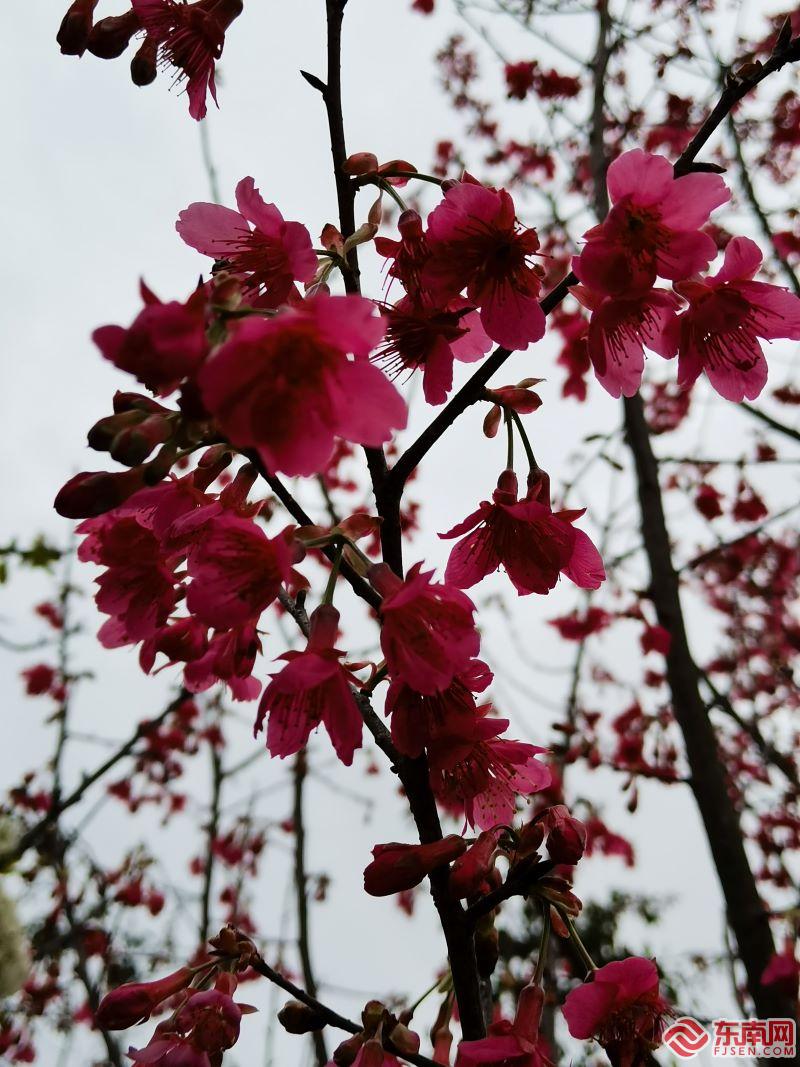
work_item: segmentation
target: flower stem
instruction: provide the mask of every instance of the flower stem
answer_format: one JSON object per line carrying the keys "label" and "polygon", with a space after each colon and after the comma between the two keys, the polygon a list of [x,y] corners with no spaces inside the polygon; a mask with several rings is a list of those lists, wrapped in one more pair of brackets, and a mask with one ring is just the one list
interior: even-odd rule
{"label": "flower stem", "polygon": [[524,447],[530,470],[532,471],[538,469],[538,464],[536,460],[528,437],[521,419],[518,413],[512,409],[507,409],[510,418],[516,426],[519,432]]}
{"label": "flower stem", "polygon": [[593,972],[598,969],[588,951],[582,941],[570,916],[564,912],[561,912],[563,917],[569,930],[571,938],[579,955],[589,971]]}
{"label": "flower stem", "polygon": [[339,572],[344,548],[344,544],[340,543],[337,548],[332,567],[322,601],[323,604],[328,605],[332,604],[335,587]]}
{"label": "flower stem", "polygon": [[507,432],[507,453],[506,468],[513,471],[514,465],[514,443],[513,422],[509,411],[507,408],[504,415]]}
{"label": "flower stem", "polygon": [[537,961],[532,981],[535,985],[541,985],[545,966],[551,928],[550,911],[548,905],[542,909],[542,928]]}

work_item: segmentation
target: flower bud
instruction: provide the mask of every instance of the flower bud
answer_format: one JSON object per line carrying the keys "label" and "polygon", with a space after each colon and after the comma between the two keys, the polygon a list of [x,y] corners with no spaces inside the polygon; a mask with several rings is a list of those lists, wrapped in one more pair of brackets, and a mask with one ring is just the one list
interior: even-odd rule
{"label": "flower bud", "polygon": [[144,413],[135,409],[131,409],[123,412],[102,418],[92,426],[87,435],[87,442],[90,448],[99,451],[109,451],[115,439],[122,431],[143,421],[148,416]]}
{"label": "flower bud", "polygon": [[420,1044],[420,1038],[418,1034],[412,1031],[400,1022],[391,1031],[389,1035],[389,1039],[391,1043],[400,1055],[404,1056],[410,1054],[415,1055],[419,1052]]}
{"label": "flower bud", "polygon": [[59,29],[56,39],[62,54],[82,56],[86,49],[93,22],[93,13],[99,0],[74,0],[64,16]]}
{"label": "flower bud", "polygon": [[389,843],[375,846],[372,852],[374,858],[364,871],[364,886],[367,893],[374,896],[386,896],[417,886],[432,870],[454,860],[466,850],[466,843],[456,835],[449,835],[443,839],[426,845],[411,845],[399,843]]}
{"label": "flower bud", "polygon": [[139,87],[144,87],[152,83],[157,75],[158,44],[155,38],[147,36],[131,61],[131,77],[134,84]]}
{"label": "flower bud", "polygon": [[549,855],[557,864],[575,865],[582,857],[586,846],[587,834],[584,824],[572,816],[568,816],[550,832],[547,839],[546,848]]}
{"label": "flower bud", "polygon": [[324,1018],[313,1008],[297,1000],[290,1000],[278,1012],[278,1020],[287,1032],[294,1035],[301,1035],[323,1029],[326,1024]]}
{"label": "flower bud", "polygon": [[114,439],[109,450],[113,459],[127,466],[133,467],[145,461],[156,446],[165,442],[171,435],[171,427],[169,422],[159,415],[147,416],[136,425],[129,426],[122,430]]}
{"label": "flower bud", "polygon": [[369,152],[358,152],[349,156],[342,165],[342,169],[346,174],[355,176],[375,173],[378,168],[378,161],[377,156]]}
{"label": "flower bud", "polygon": [[450,875],[449,883],[451,895],[459,899],[477,895],[486,891],[486,882],[493,867],[493,860],[497,839],[496,831],[483,831],[466,852],[455,860]]}
{"label": "flower bud", "polygon": [[102,1000],[95,1014],[95,1021],[99,1027],[108,1030],[122,1030],[147,1020],[158,1005],[165,1000],[188,987],[194,974],[190,968],[184,967],[160,980],[143,983],[127,983],[108,993]]}
{"label": "flower bud", "polygon": [[116,473],[102,472],[83,472],[75,476],[64,485],[56,496],[54,507],[58,514],[68,519],[81,519],[98,516],[107,512],[118,506],[144,485],[143,471],[140,467],[128,471]]}
{"label": "flower bud", "polygon": [[87,43],[88,50],[97,57],[103,59],[112,59],[122,55],[128,46],[132,36],[140,27],[139,18],[132,9],[122,15],[118,16],[108,16],[95,24],[89,35]]}

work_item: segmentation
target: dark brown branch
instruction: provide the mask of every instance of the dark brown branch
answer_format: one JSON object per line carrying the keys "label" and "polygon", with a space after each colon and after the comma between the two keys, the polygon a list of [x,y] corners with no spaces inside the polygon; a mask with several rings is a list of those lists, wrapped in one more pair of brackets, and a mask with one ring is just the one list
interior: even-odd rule
{"label": "dark brown branch", "polygon": [[527,867],[515,874],[511,874],[501,886],[482,897],[468,908],[466,913],[469,920],[474,923],[480,918],[488,914],[505,901],[516,896],[527,896],[535,882],[552,871],[555,866],[554,862],[546,860]]}
{"label": "dark brown branch", "polygon": [[743,401],[739,407],[750,415],[777,432],[797,442],[800,442],[800,431],[797,430],[777,420],[763,411]]}
{"label": "dark brown branch", "polygon": [[206,851],[201,899],[201,910],[199,928],[199,945],[203,946],[210,936],[211,914],[211,898],[215,861],[215,842],[219,834],[220,810],[221,795],[224,777],[220,755],[213,741],[209,741],[211,778],[211,798],[208,824],[206,828]]}
{"label": "dark brown branch", "polygon": [[[294,880],[298,930],[298,945],[305,987],[310,997],[317,1000],[317,986],[311,957],[307,891],[307,877],[305,865],[305,830],[303,806],[304,785],[307,772],[307,759],[305,749],[301,749],[296,755],[293,771],[294,784],[293,795],[293,828],[295,844],[294,853]],[[328,1060],[325,1039],[321,1031],[313,1031],[312,1038],[318,1067],[324,1067]]]}

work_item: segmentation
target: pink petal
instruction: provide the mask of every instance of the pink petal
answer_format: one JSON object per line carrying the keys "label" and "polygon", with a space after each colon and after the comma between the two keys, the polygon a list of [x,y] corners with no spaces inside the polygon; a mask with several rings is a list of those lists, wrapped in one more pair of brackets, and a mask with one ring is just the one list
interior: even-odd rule
{"label": "pink petal", "polygon": [[196,202],[180,213],[176,228],[183,241],[203,254],[216,259],[224,258],[226,254],[235,252],[244,236],[248,234],[249,230],[243,217],[237,212],[223,206],[209,203]]}
{"label": "pink petal", "polygon": [[264,234],[277,239],[281,238],[284,219],[277,207],[273,204],[267,204],[256,187],[253,177],[245,177],[238,184],[236,188],[236,200],[239,211],[243,217]]}
{"label": "pink petal", "polygon": [[753,307],[751,320],[758,336],[768,340],[779,339],[800,340],[800,298],[783,288],[766,283],[748,281],[737,284],[736,289]]}
{"label": "pink petal", "polygon": [[575,536],[573,552],[568,566],[564,568],[563,573],[580,588],[587,589],[598,589],[606,577],[603,562],[599,551],[585,532],[573,527]]}
{"label": "pink petal", "polygon": [[403,430],[407,424],[408,410],[403,398],[379,368],[368,362],[358,361],[343,363],[337,374],[340,395],[336,399],[337,428],[339,435],[350,441],[375,447],[389,440],[394,430]]}
{"label": "pink petal", "polygon": [[521,293],[508,283],[493,287],[488,300],[484,300],[481,310],[481,322],[486,332],[495,342],[511,350],[523,350],[530,344],[541,339],[545,332],[546,320],[537,298]]}
{"label": "pink petal", "polygon": [[608,168],[607,179],[608,192],[612,203],[616,203],[629,194],[635,203],[641,205],[650,205],[658,202],[666,196],[673,182],[673,167],[666,158],[637,149],[625,153],[617,158]]}
{"label": "pink petal", "polygon": [[656,262],[659,276],[673,281],[681,280],[706,269],[717,253],[716,244],[708,234],[697,231],[673,233],[666,247],[658,250],[656,257]]}
{"label": "pink petal", "polygon": [[426,358],[423,368],[423,388],[425,399],[430,405],[439,405],[445,402],[453,383],[453,353],[451,348],[442,337],[438,337]]}
{"label": "pink petal", "polygon": [[700,172],[686,175],[675,180],[660,206],[662,221],[672,229],[687,230],[696,230],[707,223],[710,213],[730,199],[731,193],[720,175]]}
{"label": "pink petal", "polygon": [[590,981],[574,989],[567,995],[562,1011],[572,1037],[583,1040],[589,1040],[598,1029],[614,1003],[616,988],[606,983]]}
{"label": "pink petal", "polygon": [[319,296],[307,302],[306,307],[313,309],[318,328],[328,342],[342,351],[366,358],[385,335],[386,319],[376,314],[375,304],[359,295],[352,294],[345,296]]}
{"label": "pink petal", "polygon": [[717,284],[733,281],[750,280],[761,266],[763,258],[760,248],[755,242],[745,237],[734,237],[726,246],[723,265],[713,280]]}

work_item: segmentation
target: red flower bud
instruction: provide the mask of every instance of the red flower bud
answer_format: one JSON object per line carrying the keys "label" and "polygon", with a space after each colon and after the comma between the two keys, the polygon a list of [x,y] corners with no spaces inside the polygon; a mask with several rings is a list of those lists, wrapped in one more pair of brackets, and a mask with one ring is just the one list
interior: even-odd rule
{"label": "red flower bud", "polygon": [[117,461],[127,466],[134,467],[145,461],[156,446],[165,442],[171,435],[170,422],[158,415],[152,415],[144,418],[136,424],[126,427],[114,438],[109,449],[110,455]]}
{"label": "red flower bud", "polygon": [[493,868],[493,858],[496,846],[497,832],[492,830],[482,832],[471,847],[456,860],[450,874],[449,884],[451,893],[456,898],[465,898],[485,892],[487,888],[486,882]]}
{"label": "red flower bud", "polygon": [[99,0],[74,0],[64,16],[59,29],[56,39],[62,54],[81,56],[85,52],[92,27],[94,10]]}
{"label": "red flower bud", "polygon": [[191,969],[184,967],[160,980],[144,983],[128,983],[109,992],[102,1000],[95,1014],[95,1021],[98,1026],[107,1030],[122,1030],[147,1020],[159,1004],[187,987],[192,980],[193,974]]}
{"label": "red flower bud", "polygon": [[98,58],[105,59],[117,58],[126,50],[133,35],[140,27],[140,21],[132,9],[120,16],[108,16],[97,23],[92,29],[88,37],[87,46],[89,51]]}
{"label": "red flower bud", "polygon": [[559,811],[558,820],[547,835],[547,842],[546,846],[549,857],[557,863],[566,863],[572,865],[578,861],[586,848],[586,827],[576,818],[569,814],[562,815],[557,807],[552,811]]}
{"label": "red flower bud", "polygon": [[299,1001],[290,1000],[278,1012],[278,1020],[287,1032],[294,1035],[301,1035],[311,1032],[321,1030],[326,1024],[324,1018],[314,1009]]}
{"label": "red flower bud", "polygon": [[58,493],[54,503],[55,511],[64,518],[79,519],[99,516],[118,506],[144,485],[142,469],[137,468],[132,470],[118,473],[100,472],[83,472],[75,476],[66,483]]}
{"label": "red flower bud", "polygon": [[466,843],[458,835],[449,835],[442,840],[424,845],[411,845],[399,843],[376,845],[372,852],[374,858],[364,871],[364,886],[367,893],[374,896],[385,896],[416,887],[432,870],[454,860],[466,850]]}
{"label": "red flower bud", "polygon": [[146,37],[136,54],[131,62],[131,79],[136,86],[143,87],[149,85],[155,80],[157,73],[158,41],[153,37]]}

